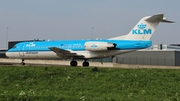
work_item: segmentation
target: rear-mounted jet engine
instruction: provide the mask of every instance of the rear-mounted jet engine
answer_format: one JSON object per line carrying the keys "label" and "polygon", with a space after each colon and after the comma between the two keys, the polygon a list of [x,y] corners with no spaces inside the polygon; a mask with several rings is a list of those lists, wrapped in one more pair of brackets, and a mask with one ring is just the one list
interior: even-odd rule
{"label": "rear-mounted jet engine", "polygon": [[111,50],[116,48],[116,44],[107,42],[86,42],[84,45],[85,49],[89,51],[104,51]]}

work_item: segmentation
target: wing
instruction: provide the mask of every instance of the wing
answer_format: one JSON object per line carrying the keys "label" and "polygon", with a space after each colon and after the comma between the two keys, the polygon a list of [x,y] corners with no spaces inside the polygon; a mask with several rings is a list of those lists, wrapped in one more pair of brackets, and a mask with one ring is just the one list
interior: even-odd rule
{"label": "wing", "polygon": [[50,50],[54,52],[59,56],[64,58],[75,57],[80,58],[84,58],[84,56],[82,55],[78,55],[74,52],[72,52],[68,50],[61,49],[56,47],[49,47]]}

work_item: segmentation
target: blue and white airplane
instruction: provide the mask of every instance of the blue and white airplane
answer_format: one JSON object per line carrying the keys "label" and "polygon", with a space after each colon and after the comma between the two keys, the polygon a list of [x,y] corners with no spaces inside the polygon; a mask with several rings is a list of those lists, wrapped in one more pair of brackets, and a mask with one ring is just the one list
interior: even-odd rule
{"label": "blue and white airplane", "polygon": [[144,49],[149,47],[152,45],[152,41],[150,39],[159,23],[162,22],[173,23],[173,21],[169,21],[165,18],[163,14],[156,14],[158,15],[149,16],[142,18],[135,26],[127,35],[120,36],[103,40],[67,40],[41,41],[27,42],[23,42],[17,43],[14,47],[10,49],[6,52],[6,56],[10,58],[17,58],[22,59],[22,65],[25,65],[24,59],[60,59],[67,58],[71,59],[70,65],[73,66],[77,66],[77,59],[83,59],[84,61],[82,65],[83,66],[89,66],[89,63],[86,61],[89,59],[101,58],[112,57],[116,55],[123,54],[129,52],[135,51],[140,49]]}

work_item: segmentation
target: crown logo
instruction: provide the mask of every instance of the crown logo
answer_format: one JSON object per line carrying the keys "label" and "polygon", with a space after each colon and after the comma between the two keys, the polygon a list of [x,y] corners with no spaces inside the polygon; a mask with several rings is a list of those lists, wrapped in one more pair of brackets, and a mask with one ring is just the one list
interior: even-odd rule
{"label": "crown logo", "polygon": [[140,23],[142,24],[137,25],[138,27],[138,28],[142,29],[146,28],[146,24]]}

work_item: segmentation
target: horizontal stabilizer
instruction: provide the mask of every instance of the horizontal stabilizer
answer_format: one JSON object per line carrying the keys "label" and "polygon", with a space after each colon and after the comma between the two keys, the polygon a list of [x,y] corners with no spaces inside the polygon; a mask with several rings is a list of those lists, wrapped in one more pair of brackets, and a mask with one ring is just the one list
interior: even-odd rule
{"label": "horizontal stabilizer", "polygon": [[172,23],[176,23],[174,21],[170,21],[165,18],[160,22]]}
{"label": "horizontal stabilizer", "polygon": [[163,14],[156,14],[158,15],[154,15],[147,18],[146,21],[151,22],[161,22],[174,23],[174,21],[170,21],[163,17],[165,15]]}

